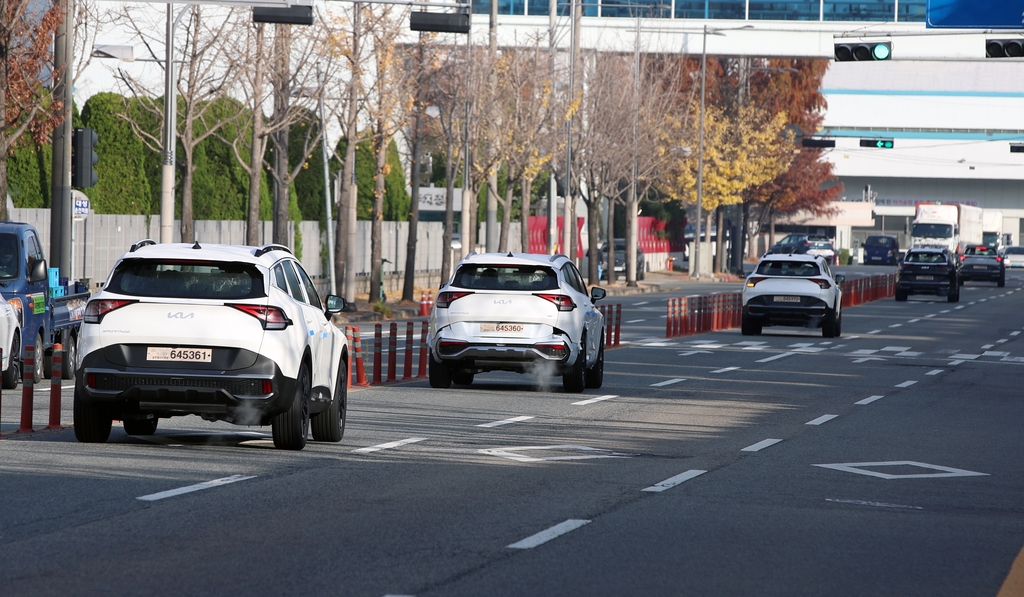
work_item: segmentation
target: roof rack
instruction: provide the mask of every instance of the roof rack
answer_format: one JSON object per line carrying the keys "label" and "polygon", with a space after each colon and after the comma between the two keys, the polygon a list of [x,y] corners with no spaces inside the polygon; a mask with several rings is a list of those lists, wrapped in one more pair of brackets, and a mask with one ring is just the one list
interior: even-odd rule
{"label": "roof rack", "polygon": [[143,247],[157,244],[155,240],[149,239],[143,239],[131,245],[129,252],[134,252]]}
{"label": "roof rack", "polygon": [[279,250],[291,253],[291,250],[286,246],[279,244],[272,244],[274,243],[264,245],[258,248],[254,252],[254,257],[258,258],[267,253],[272,251]]}

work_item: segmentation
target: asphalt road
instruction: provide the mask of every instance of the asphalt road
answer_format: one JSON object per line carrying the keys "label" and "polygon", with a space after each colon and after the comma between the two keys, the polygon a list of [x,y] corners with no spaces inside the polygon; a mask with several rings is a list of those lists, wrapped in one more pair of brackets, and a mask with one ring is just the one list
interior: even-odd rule
{"label": "asphalt road", "polygon": [[[622,347],[607,352],[604,388],[567,396],[556,381],[502,373],[479,375],[472,387],[439,391],[418,380],[352,391],[345,439],[339,444],[311,444],[298,453],[273,450],[268,429],[206,423],[194,417],[166,420],[151,438],[129,437],[116,425],[108,444],[77,444],[70,429],[17,435],[21,391],[5,391],[0,416],[0,591],[1,595],[414,595],[418,596],[669,595],[1008,596],[1024,571],[1011,567],[1024,545],[1024,445],[1019,380],[1024,369],[1024,274],[1011,272],[1006,288],[969,282],[958,305],[926,297],[879,301],[845,311],[842,338],[825,340],[817,329],[767,328],[761,337],[742,337],[737,330],[665,339],[665,293],[614,298],[623,305]],[[36,395],[35,427],[46,425],[46,387]],[[69,389],[64,390],[62,421],[71,422]]]}

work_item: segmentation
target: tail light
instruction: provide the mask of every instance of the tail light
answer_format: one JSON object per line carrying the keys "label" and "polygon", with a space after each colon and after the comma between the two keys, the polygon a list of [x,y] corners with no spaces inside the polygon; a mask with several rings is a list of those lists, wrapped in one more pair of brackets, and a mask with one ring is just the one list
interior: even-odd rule
{"label": "tail light", "polygon": [[468,346],[468,342],[462,341],[443,340],[438,343],[438,352],[442,355],[454,355],[458,353]]}
{"label": "tail light", "polygon": [[994,259],[998,262],[996,263],[1002,263],[1003,259],[1003,257],[1002,256],[998,256]]}
{"label": "tail light", "polygon": [[747,278],[746,285],[748,287],[753,287],[760,282],[765,280],[769,278],[763,277],[752,277]]}
{"label": "tail light", "polygon": [[543,354],[550,357],[561,359],[567,358],[568,354],[566,346],[561,343],[553,343],[551,344],[539,344],[535,345],[536,349]]}
{"label": "tail light", "polygon": [[435,302],[435,308],[448,308],[452,302],[458,299],[473,294],[470,292],[457,292],[448,291],[439,293]]}
{"label": "tail light", "polygon": [[575,303],[571,299],[571,298],[565,295],[553,294],[536,294],[537,297],[550,301],[557,306],[558,311],[573,311],[576,307]]}
{"label": "tail light", "polygon": [[282,330],[293,323],[279,307],[270,306],[244,304],[233,304],[227,305],[250,315],[259,320],[264,330]]}
{"label": "tail light", "polygon": [[809,278],[810,281],[815,283],[822,289],[828,289],[832,287],[831,283],[827,279],[817,278]]}
{"label": "tail light", "polygon": [[83,319],[84,323],[100,323],[105,315],[117,309],[138,302],[133,300],[123,300],[101,299],[99,300],[92,300],[87,303]]}
{"label": "tail light", "polygon": [[960,261],[964,261],[966,259],[966,255],[960,255],[959,258]]}

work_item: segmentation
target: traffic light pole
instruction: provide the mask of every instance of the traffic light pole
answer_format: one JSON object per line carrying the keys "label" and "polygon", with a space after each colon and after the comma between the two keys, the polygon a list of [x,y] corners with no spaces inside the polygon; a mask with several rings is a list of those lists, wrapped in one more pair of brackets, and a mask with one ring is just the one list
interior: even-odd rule
{"label": "traffic light pole", "polygon": [[72,78],[73,24],[74,0],[64,0],[64,20],[56,32],[54,48],[54,69],[57,74],[54,97],[62,100],[64,104],[63,123],[55,128],[52,137],[51,213],[49,266],[58,268],[61,277],[71,277],[71,232],[73,211],[71,205],[71,164],[73,125],[72,116],[73,88],[71,84]]}

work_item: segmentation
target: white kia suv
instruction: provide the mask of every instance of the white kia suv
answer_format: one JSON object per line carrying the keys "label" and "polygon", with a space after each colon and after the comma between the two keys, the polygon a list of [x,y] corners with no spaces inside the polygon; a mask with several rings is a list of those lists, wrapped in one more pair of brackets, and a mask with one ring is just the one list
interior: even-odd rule
{"label": "white kia suv", "polygon": [[754,271],[747,277],[742,293],[742,310],[741,331],[743,335],[760,335],[764,326],[787,326],[820,327],[825,338],[840,337],[842,318],[842,292],[839,285],[845,278],[841,275],[833,275],[827,259],[820,255],[804,254],[766,254],[758,263]]}
{"label": "white kia suv", "polygon": [[343,437],[347,404],[347,341],[330,317],[346,306],[343,298],[328,294],[324,307],[310,278],[287,248],[276,244],[257,247],[222,245],[159,244],[147,239],[135,244],[115,265],[102,290],[88,301],[78,342],[79,359],[74,396],[74,431],[79,442],[106,442],[113,420],[121,420],[128,435],[153,435],[160,418],[193,414],[209,421],[225,421],[240,425],[271,425],[274,444],[278,448],[299,450],[305,446],[310,426],[314,440],[337,442]]}
{"label": "white kia suv", "polygon": [[451,280],[440,289],[431,315],[428,336],[430,386],[437,388],[472,384],[475,374],[498,370],[541,375],[561,375],[565,392],[581,392],[585,387],[600,388],[603,382],[604,358],[604,318],[594,304],[606,295],[605,289],[594,287],[588,296],[586,284],[574,264],[564,255],[511,254],[472,254],[459,263]]}

